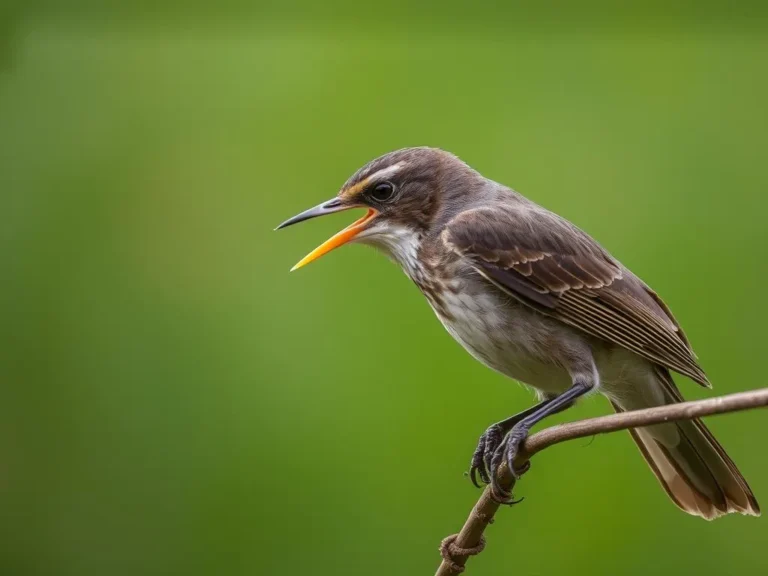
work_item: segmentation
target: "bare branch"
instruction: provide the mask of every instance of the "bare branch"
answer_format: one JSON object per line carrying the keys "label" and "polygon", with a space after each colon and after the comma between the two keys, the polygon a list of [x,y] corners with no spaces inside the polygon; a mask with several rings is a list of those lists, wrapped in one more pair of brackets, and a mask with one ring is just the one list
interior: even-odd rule
{"label": "bare branch", "polygon": [[[535,454],[553,445],[574,439],[667,422],[693,419],[713,415],[768,406],[768,388],[708,399],[668,405],[641,410],[620,413],[553,426],[529,437],[522,446],[516,462],[517,467],[521,467]],[[491,497],[491,488],[487,487],[473,508],[460,533],[445,539],[441,547],[444,558],[435,576],[455,576],[464,571],[464,566],[469,556],[478,553],[484,548],[484,531],[501,505]],[[505,464],[501,464],[497,472],[502,487],[510,492],[514,486],[514,481]]]}

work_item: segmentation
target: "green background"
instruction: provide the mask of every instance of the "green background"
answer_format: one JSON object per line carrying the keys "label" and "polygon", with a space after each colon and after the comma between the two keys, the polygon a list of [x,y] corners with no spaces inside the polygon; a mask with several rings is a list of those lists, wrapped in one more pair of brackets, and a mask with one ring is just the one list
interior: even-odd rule
{"label": "green background", "polygon": [[[12,576],[431,574],[438,564],[438,541],[460,527],[478,494],[463,475],[478,436],[487,426],[534,401],[521,387],[475,362],[445,333],[415,287],[389,261],[363,246],[347,247],[292,275],[287,270],[305,253],[352,219],[347,213],[275,233],[278,222],[335,194],[348,175],[374,156],[408,145],[432,145],[450,150],[493,179],[507,184],[581,225],[664,296],[682,322],[719,394],[764,386],[768,165],[768,18],[748,3],[646,3],[642,9],[603,3],[509,5],[483,10],[469,3],[311,4],[305,0],[286,3],[3,3],[0,16],[0,574]],[[516,491],[526,502],[501,514],[488,532],[489,548],[467,570],[472,575],[759,574],[768,573],[767,520],[732,516],[710,523],[682,514],[668,500],[625,433],[555,447],[539,457]],[[711,419],[710,424],[768,506],[767,412],[751,412]],[[554,421],[608,413],[607,402],[594,396]],[[704,397],[707,391],[680,379],[686,397]]]}

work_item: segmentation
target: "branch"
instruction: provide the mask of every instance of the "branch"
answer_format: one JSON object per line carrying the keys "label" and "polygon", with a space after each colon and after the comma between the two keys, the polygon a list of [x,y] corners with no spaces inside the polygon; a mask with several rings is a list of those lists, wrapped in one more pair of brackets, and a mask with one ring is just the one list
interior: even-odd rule
{"label": "branch", "polygon": [[[547,448],[565,441],[633,428],[668,422],[693,419],[713,415],[768,406],[768,388],[714,398],[674,404],[634,411],[620,413],[553,426],[531,436],[522,444],[515,466],[521,468],[535,454]],[[444,558],[435,576],[455,576],[464,571],[464,566],[469,556],[480,552],[484,546],[484,531],[501,505],[491,497],[490,487],[486,487],[470,514],[459,534],[446,538],[440,547]],[[501,464],[497,472],[502,487],[511,492],[515,482],[505,464]]]}

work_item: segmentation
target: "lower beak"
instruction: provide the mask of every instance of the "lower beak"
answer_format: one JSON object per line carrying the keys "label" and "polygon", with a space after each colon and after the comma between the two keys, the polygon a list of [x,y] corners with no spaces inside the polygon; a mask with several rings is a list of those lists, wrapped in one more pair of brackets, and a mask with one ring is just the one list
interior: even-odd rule
{"label": "lower beak", "polygon": [[[368,223],[378,214],[376,210],[369,208],[367,214],[330,238],[316,248],[296,264],[290,271],[296,270],[315,260],[334,249],[350,241],[366,228]],[[340,200],[335,198],[301,213],[280,224],[276,229],[277,230],[312,218],[363,206],[345,204]]]}

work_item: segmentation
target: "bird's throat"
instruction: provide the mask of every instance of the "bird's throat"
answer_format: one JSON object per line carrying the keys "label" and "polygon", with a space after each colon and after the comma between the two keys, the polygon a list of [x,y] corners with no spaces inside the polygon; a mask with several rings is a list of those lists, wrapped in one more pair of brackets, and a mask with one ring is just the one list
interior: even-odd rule
{"label": "bird's throat", "polygon": [[413,280],[418,282],[424,278],[424,267],[419,258],[419,251],[421,244],[420,235],[415,231],[406,227],[390,227],[385,229],[373,230],[369,233],[361,235],[360,242],[371,245],[383,251],[393,260],[400,265],[404,272]]}

